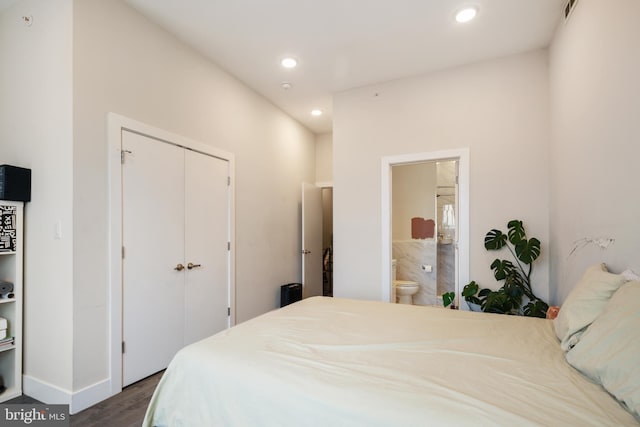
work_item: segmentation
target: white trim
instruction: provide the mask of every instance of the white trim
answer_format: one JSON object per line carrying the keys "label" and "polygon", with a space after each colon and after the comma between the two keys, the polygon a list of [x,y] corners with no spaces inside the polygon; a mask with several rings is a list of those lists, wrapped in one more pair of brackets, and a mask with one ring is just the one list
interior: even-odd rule
{"label": "white trim", "polygon": [[107,113],[107,135],[109,183],[109,238],[108,261],[109,266],[110,342],[110,369],[108,385],[112,396],[122,391],[122,355],[121,350],[122,334],[122,202],[121,155],[121,130],[127,130],[180,146],[228,161],[230,181],[229,192],[229,218],[230,222],[229,237],[231,248],[229,255],[229,306],[231,310],[229,327],[236,324],[235,296],[235,159],[234,154],[218,149],[206,144],[183,137],[114,113]]}
{"label": "white trim", "polygon": [[110,397],[111,395],[111,384],[108,378],[104,380],[96,383],[73,393],[71,397],[70,412],[71,414],[75,414],[96,404]]}
{"label": "white trim", "polygon": [[382,245],[381,261],[382,273],[381,277],[382,301],[391,302],[391,260],[392,256],[391,235],[391,166],[398,165],[443,160],[459,160],[459,213],[457,235],[458,258],[459,262],[458,271],[458,279],[456,285],[456,298],[459,299],[460,283],[469,283],[469,178],[470,174],[469,163],[469,148],[457,149],[423,153],[417,153],[382,157],[381,162],[381,233]]}
{"label": "white trim", "polygon": [[44,402],[48,404],[64,404],[71,405],[71,392],[63,389],[51,384],[26,375],[22,375],[23,389],[23,393],[41,402]]}
{"label": "white trim", "polygon": [[315,185],[316,186],[320,188],[332,188],[333,186],[333,181],[327,181],[323,182],[316,182]]}
{"label": "white trim", "polygon": [[75,414],[96,404],[110,397],[111,395],[111,385],[108,379],[95,383],[78,391],[72,393],[69,391],[27,375],[22,375],[24,394],[29,396],[39,401],[49,404],[64,404],[69,405],[69,410],[70,414]]}

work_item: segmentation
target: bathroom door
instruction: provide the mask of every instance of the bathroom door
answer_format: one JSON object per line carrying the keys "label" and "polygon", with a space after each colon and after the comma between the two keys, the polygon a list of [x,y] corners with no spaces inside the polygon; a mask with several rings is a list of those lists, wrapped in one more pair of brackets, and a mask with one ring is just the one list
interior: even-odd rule
{"label": "bathroom door", "polygon": [[312,184],[302,183],[302,241],[301,245],[302,251],[302,273],[303,297],[320,296],[323,294],[322,247],[322,192],[320,188]]}

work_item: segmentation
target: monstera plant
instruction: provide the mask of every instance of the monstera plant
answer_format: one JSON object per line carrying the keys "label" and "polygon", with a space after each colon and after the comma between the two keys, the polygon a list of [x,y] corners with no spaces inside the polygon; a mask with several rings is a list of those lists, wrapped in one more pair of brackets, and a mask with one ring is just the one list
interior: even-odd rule
{"label": "monstera plant", "polygon": [[531,276],[534,262],[541,254],[540,240],[533,238],[527,239],[522,220],[513,220],[508,222],[508,234],[494,228],[486,234],[484,241],[485,249],[492,251],[499,251],[506,248],[511,254],[515,262],[503,259],[495,259],[491,265],[496,280],[505,282],[499,290],[482,289],[474,280],[464,287],[462,295],[470,306],[477,305],[485,312],[530,316],[535,317],[545,317],[549,305],[534,294],[531,283]]}
{"label": "monstera plant", "polygon": [[447,292],[442,294],[443,301],[443,305],[445,308],[449,307],[453,309],[455,309],[455,292]]}

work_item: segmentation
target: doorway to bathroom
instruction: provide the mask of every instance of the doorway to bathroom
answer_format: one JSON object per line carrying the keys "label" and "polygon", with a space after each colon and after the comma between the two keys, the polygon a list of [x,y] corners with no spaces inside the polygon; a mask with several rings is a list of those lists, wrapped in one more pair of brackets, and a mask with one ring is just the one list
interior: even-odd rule
{"label": "doorway to bathroom", "polygon": [[[442,294],[453,291],[456,296],[455,304],[459,306],[459,284],[467,282],[469,261],[468,248],[468,150],[455,150],[451,151],[389,157],[383,159],[382,217],[383,231],[383,299],[392,302],[400,300],[418,305],[442,305]],[[396,296],[396,290],[404,295],[411,294],[410,298]]]}

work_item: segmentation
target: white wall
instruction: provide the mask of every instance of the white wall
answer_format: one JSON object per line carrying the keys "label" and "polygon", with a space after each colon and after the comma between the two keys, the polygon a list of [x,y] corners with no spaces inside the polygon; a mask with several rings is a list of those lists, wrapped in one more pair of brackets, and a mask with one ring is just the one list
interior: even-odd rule
{"label": "white wall", "polygon": [[486,231],[496,227],[504,229],[509,219],[523,219],[530,235],[542,239],[544,251],[534,276],[535,289],[541,298],[547,298],[548,258],[548,212],[543,207],[548,205],[548,177],[549,112],[547,51],[543,50],[339,93],[334,98],[334,240],[335,296],[378,300],[382,298],[381,264],[381,157],[470,147],[470,277],[488,287],[497,287],[488,267],[496,254],[484,251],[483,240]]}
{"label": "white wall", "polygon": [[411,219],[417,217],[436,220],[436,190],[437,178],[435,161],[415,164],[392,166],[392,240],[412,240]]}
{"label": "white wall", "polygon": [[[550,83],[552,128],[551,161],[551,222],[552,249],[551,268],[552,302],[561,303],[587,267],[593,263],[606,262],[612,271],[619,272],[629,267],[640,273],[640,234],[637,169],[640,156],[640,83],[640,27],[637,22],[640,11],[640,2],[636,0],[580,0],[566,25],[561,24],[550,48]],[[614,238],[616,242],[605,251],[590,243],[570,255],[576,244],[583,238]]]}
{"label": "white wall", "polygon": [[[25,387],[39,387],[32,392],[51,403],[66,403],[87,391],[90,395],[110,377],[108,364],[107,201],[106,113],[112,111],[234,153],[236,161],[236,319],[240,322],[278,306],[280,284],[300,281],[299,251],[300,181],[315,181],[315,136],[272,104],[119,1],[23,0],[0,14],[0,154],[2,162],[33,168],[32,202],[26,207],[25,281]],[[62,239],[54,239],[55,223],[61,223]],[[33,16],[33,26],[23,26],[22,16]]]}
{"label": "white wall", "polygon": [[[32,168],[32,201],[25,206],[24,335],[24,374],[67,390],[71,390],[72,356],[72,168],[72,77],[72,0],[41,1],[22,0],[0,14],[0,163]],[[62,239],[54,239],[55,222],[61,222]],[[22,16],[32,16],[32,26],[25,26],[22,20]]]}
{"label": "white wall", "polygon": [[332,161],[333,147],[333,137],[332,133],[324,133],[316,136],[315,151],[316,179],[316,183],[322,185],[332,184],[333,180],[333,165]]}
{"label": "white wall", "polygon": [[74,389],[79,389],[106,378],[108,373],[107,193],[106,114],[111,111],[171,132],[185,136],[233,153],[236,160],[236,319],[240,322],[277,307],[279,302],[279,285],[300,280],[299,204],[301,182],[315,180],[314,151],[314,135],[256,93],[121,2],[92,0],[74,2],[74,237]]}

